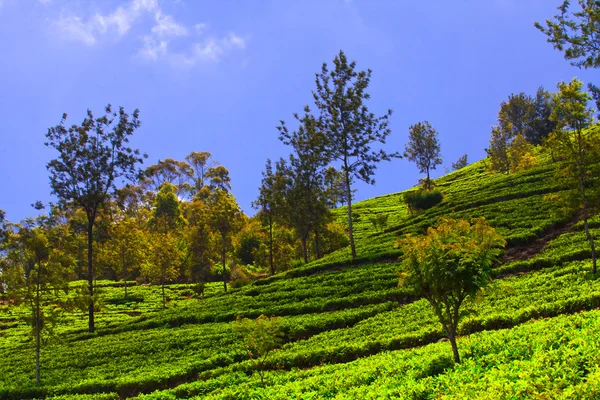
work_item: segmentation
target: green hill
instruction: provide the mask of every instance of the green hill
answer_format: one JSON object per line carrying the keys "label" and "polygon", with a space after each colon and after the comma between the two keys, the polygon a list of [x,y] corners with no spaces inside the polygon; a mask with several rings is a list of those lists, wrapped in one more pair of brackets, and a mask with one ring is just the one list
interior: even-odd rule
{"label": "green hill", "polygon": [[[516,175],[489,174],[483,160],[435,181],[445,197],[441,204],[412,217],[397,193],[357,203],[355,221],[358,261],[351,265],[349,249],[343,249],[307,265],[222,294],[215,285],[205,300],[192,299],[190,285],[174,285],[168,288],[169,306],[165,312],[160,309],[159,287],[131,286],[131,301],[122,302],[122,287],[107,282],[104,288],[105,308],[98,315],[97,334],[87,334],[84,315],[70,314],[57,337],[42,349],[42,387],[35,387],[33,345],[25,339],[29,330],[16,316],[4,311],[0,320],[0,398],[53,398],[108,399],[137,396],[146,399],[202,398],[305,399],[330,398],[489,398],[597,398],[600,394],[600,332],[600,280],[590,274],[590,253],[580,222],[565,215],[545,195],[562,191],[552,181],[555,165],[548,163]],[[422,233],[441,216],[460,218],[484,217],[508,240],[507,253],[493,272],[496,278],[483,295],[465,305],[466,315],[459,328],[459,347],[465,362],[455,365],[440,325],[426,301],[397,286],[398,252],[393,245],[405,233]],[[265,388],[253,368],[230,324],[239,316],[255,318],[262,314],[281,316],[286,343],[266,360]],[[374,230],[369,216],[389,213],[387,228]],[[600,233],[600,218],[591,222],[593,235]],[[336,209],[336,218],[344,224],[345,208]]]}

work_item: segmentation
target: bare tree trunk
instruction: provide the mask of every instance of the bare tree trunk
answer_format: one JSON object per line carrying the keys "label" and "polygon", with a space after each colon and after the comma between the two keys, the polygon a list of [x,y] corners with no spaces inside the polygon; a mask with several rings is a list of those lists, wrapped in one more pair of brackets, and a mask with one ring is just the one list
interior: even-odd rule
{"label": "bare tree trunk", "polygon": [[319,259],[321,258],[320,244],[319,239],[319,233],[318,229],[315,229],[314,233],[315,235],[315,246],[316,258]]}
{"label": "bare tree trunk", "polygon": [[588,220],[587,204],[587,200],[585,194],[585,175],[583,155],[583,147],[581,134],[581,130],[578,130],[578,166],[579,182],[584,224],[584,228],[586,236],[590,244],[592,259],[592,270],[593,274],[596,274],[597,270],[594,240],[589,231]]}
{"label": "bare tree trunk", "polygon": [[227,292],[227,285],[226,266],[226,252],[225,243],[225,239],[223,236],[223,243],[222,241],[223,246],[222,251],[222,261],[223,273],[223,277],[224,291]]}
{"label": "bare tree trunk", "polygon": [[592,271],[595,275],[597,271],[597,265],[595,251],[595,245],[594,240],[592,236],[589,231],[588,217],[587,204],[587,200],[585,196],[585,189],[584,184],[583,171],[580,171],[580,186],[582,205],[583,216],[584,226],[584,230],[587,238],[590,244],[591,249],[592,261]]}
{"label": "bare tree trunk", "polygon": [[164,279],[164,278],[162,278],[161,281],[162,299],[163,305],[163,309],[166,308],[165,288]]}
{"label": "bare tree trunk", "polygon": [[273,223],[272,218],[270,218],[269,225],[269,254],[270,270],[272,276],[275,272],[273,258]]}
{"label": "bare tree trunk", "polygon": [[308,259],[307,242],[307,237],[304,235],[301,239],[303,251],[303,256],[305,264],[306,263],[308,263]]}
{"label": "bare tree trunk", "polygon": [[41,339],[40,328],[41,330],[40,317],[40,289],[39,264],[38,266],[37,276],[36,295],[36,309],[35,313],[36,331],[36,384],[40,385],[41,381],[40,366]]}
{"label": "bare tree trunk", "polygon": [[93,219],[88,215],[87,243],[88,251],[88,289],[90,298],[89,303],[88,312],[89,310],[88,328],[89,332],[95,332],[94,313],[94,305],[93,296],[94,292],[93,281],[94,277],[93,272]]}
{"label": "bare tree trunk", "polygon": [[124,297],[127,298],[127,279],[126,281],[127,275],[127,271],[125,263],[125,250],[122,244],[121,248],[122,264],[123,277],[124,287]]}
{"label": "bare tree trunk", "polygon": [[352,194],[351,190],[349,172],[345,169],[346,186],[347,206],[348,216],[349,238],[351,250],[352,260],[353,262],[356,258],[356,251],[353,233],[352,207]]}

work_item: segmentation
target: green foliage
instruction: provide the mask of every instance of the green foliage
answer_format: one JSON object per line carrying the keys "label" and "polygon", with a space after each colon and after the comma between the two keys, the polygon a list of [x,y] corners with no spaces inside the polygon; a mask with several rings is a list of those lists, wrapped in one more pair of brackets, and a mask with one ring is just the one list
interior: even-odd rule
{"label": "green foliage", "polygon": [[443,198],[442,193],[438,190],[429,191],[424,189],[420,189],[410,192],[406,192],[404,195],[404,201],[412,215],[418,212],[423,210],[427,210],[437,205],[442,202]]}
{"label": "green foliage", "polygon": [[377,214],[372,216],[371,217],[370,215],[369,220],[373,226],[374,229],[380,231],[384,230],[387,226],[388,221],[389,217],[389,214]]}
{"label": "green foliage", "polygon": [[243,345],[249,359],[254,360],[254,368],[260,375],[262,384],[264,385],[264,375],[262,369],[264,363],[271,352],[281,346],[284,334],[279,326],[280,319],[273,317],[268,317],[264,315],[260,315],[256,320],[242,319],[237,319],[233,326],[233,331],[242,337]]}
{"label": "green foliage", "polygon": [[600,49],[597,44],[597,38],[600,33],[600,6],[598,2],[594,0],[578,0],[579,10],[572,12],[569,9],[571,4],[569,0],[564,0],[562,4],[557,9],[561,12],[554,16],[554,21],[550,20],[546,20],[546,27],[536,21],[535,26],[547,36],[547,41],[552,44],[555,49],[564,52],[565,59],[570,60],[572,65],[585,68],[596,68],[600,66]]}
{"label": "green foliage", "polygon": [[330,160],[341,164],[340,169],[344,176],[347,206],[349,236],[352,258],[356,260],[356,253],[352,221],[352,185],[356,179],[370,184],[374,183],[373,176],[378,163],[400,156],[397,152],[375,151],[372,145],[378,143],[384,144],[391,131],[389,125],[390,109],[383,116],[377,116],[369,111],[365,103],[371,97],[366,91],[370,83],[372,70],[356,72],[356,61],[349,62],[342,50],[333,60],[334,68],[331,72],[325,62],[320,73],[315,76],[316,89],[313,93],[315,104],[320,113],[319,120],[319,127],[326,139],[328,156]]}
{"label": "green foliage", "polygon": [[430,170],[434,170],[436,166],[442,163],[442,158],[440,154],[440,146],[437,132],[428,121],[423,121],[409,127],[409,140],[405,148],[404,156],[410,161],[415,162],[418,168],[421,173],[426,173],[426,178],[427,188],[430,189]]}
{"label": "green foliage", "polygon": [[465,167],[468,165],[467,156],[467,154],[463,154],[456,162],[452,163],[452,168],[453,170],[457,170]]}
{"label": "green foliage", "polygon": [[396,244],[403,249],[403,271],[400,276],[399,286],[406,285],[414,290],[417,296],[424,296],[432,306],[452,345],[455,361],[460,362],[455,340],[459,321],[461,316],[460,309],[465,299],[476,294],[489,283],[491,275],[491,267],[501,252],[506,243],[484,219],[473,219],[471,225],[468,221],[441,218],[436,228],[429,228],[426,236],[416,237],[408,235]]}
{"label": "green foliage", "polygon": [[[116,183],[121,179],[134,180],[140,173],[136,166],[144,160],[139,151],[128,146],[130,137],[140,125],[138,109],[130,117],[121,106],[118,113],[113,111],[111,105],[107,105],[104,116],[96,118],[90,110],[81,125],[66,127],[67,113],[63,114],[60,124],[49,129],[46,135],[47,141],[45,145],[58,151],[59,157],[47,163],[52,191],[63,206],[72,205],[80,207],[85,211],[87,218],[88,252],[88,286],[90,298],[93,298],[93,230],[99,208],[106,203],[110,189],[116,189]],[[89,304],[89,331],[94,332],[94,304]]]}
{"label": "green foliage", "polygon": [[600,133],[598,125],[590,128],[593,121],[593,110],[589,109],[587,104],[590,99],[589,94],[581,90],[582,82],[576,79],[567,84],[563,82],[558,84],[559,92],[554,98],[555,108],[551,118],[557,122],[557,129],[553,134],[548,142],[552,152],[562,154],[563,160],[557,172],[556,176],[560,182],[570,189],[559,197],[567,208],[576,209],[581,209],[585,229],[590,245],[592,260],[592,271],[596,272],[596,260],[594,239],[588,229],[588,220],[590,213],[600,205],[600,191],[593,187],[589,188],[592,176],[597,176],[600,159]]}

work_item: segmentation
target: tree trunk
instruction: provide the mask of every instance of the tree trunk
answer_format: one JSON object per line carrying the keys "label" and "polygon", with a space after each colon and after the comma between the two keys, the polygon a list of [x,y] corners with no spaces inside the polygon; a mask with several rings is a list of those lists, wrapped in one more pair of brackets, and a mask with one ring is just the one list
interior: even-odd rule
{"label": "tree trunk", "polygon": [[127,275],[127,271],[125,263],[125,251],[124,246],[121,246],[122,266],[123,275],[124,287],[124,297],[127,298],[127,281],[126,279]]}
{"label": "tree trunk", "polygon": [[166,308],[165,288],[164,282],[164,279],[165,278],[161,279],[161,285],[162,295],[163,309]]}
{"label": "tree trunk", "polygon": [[88,215],[87,243],[88,249],[88,288],[90,297],[88,311],[89,311],[88,328],[89,332],[93,333],[95,331],[94,316],[94,311],[93,290],[94,292],[93,281],[94,278],[93,273],[93,219]]}
{"label": "tree trunk", "polygon": [[590,244],[591,249],[592,261],[592,271],[595,275],[597,271],[597,265],[595,251],[595,245],[594,240],[592,236],[589,231],[588,217],[587,206],[587,200],[585,196],[585,184],[583,176],[582,171],[580,171],[580,186],[582,206],[584,226],[584,230],[587,238]]}
{"label": "tree trunk", "polygon": [[271,219],[269,222],[269,256],[270,270],[272,276],[275,272],[273,258],[273,223]]}
{"label": "tree trunk", "polygon": [[227,285],[226,266],[226,255],[225,240],[223,236],[222,260],[223,274],[224,291],[227,292]]}
{"label": "tree trunk", "polygon": [[307,242],[307,237],[305,236],[304,235],[301,239],[302,245],[304,262],[307,263],[308,263],[308,259]]}
{"label": "tree trunk", "polygon": [[353,233],[352,209],[352,196],[350,184],[350,179],[347,171],[345,171],[346,177],[346,188],[347,204],[348,216],[349,238],[351,250],[352,260],[353,262],[356,258],[356,252]]}
{"label": "tree trunk", "polygon": [[426,180],[427,178],[426,185],[428,190],[432,189],[431,188],[430,181],[430,171],[428,166],[427,171],[427,176]]}
{"label": "tree trunk", "polygon": [[39,264],[38,267],[37,275],[36,296],[36,312],[35,310],[36,334],[36,384],[40,385],[41,381],[40,372],[40,355],[41,347],[40,320],[40,289]]}
{"label": "tree trunk", "polygon": [[314,233],[315,235],[315,246],[316,258],[319,259],[321,258],[320,246],[319,239],[319,233],[318,229],[315,229]]}
{"label": "tree trunk", "polygon": [[460,357],[456,341],[456,336],[455,332],[452,331],[452,328],[450,328],[450,333],[448,336],[448,338],[452,347],[453,354],[454,358],[455,363],[460,363]]}

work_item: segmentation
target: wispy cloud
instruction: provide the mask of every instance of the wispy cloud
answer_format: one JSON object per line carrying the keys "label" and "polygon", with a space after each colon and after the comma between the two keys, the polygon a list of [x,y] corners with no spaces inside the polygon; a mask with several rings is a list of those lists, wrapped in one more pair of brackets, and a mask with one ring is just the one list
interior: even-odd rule
{"label": "wispy cloud", "polygon": [[130,30],[133,24],[144,14],[150,12],[160,12],[157,0],[132,0],[128,3],[117,7],[113,12],[106,14],[95,13],[95,15],[85,18],[75,15],[64,9],[59,19],[55,21],[55,25],[66,39],[83,42],[85,44],[90,46],[95,44],[101,36],[112,34],[120,38],[126,35]]}
{"label": "wispy cloud", "polygon": [[[136,53],[143,59],[151,62],[162,60],[179,67],[188,67],[204,62],[217,62],[230,51],[246,49],[246,40],[233,32],[221,37],[207,34],[208,27],[207,23],[197,23],[189,27],[178,22],[172,15],[166,14],[159,4],[157,0],[129,0],[107,13],[97,13],[84,17],[71,13],[64,9],[59,19],[54,22],[54,26],[58,29],[64,38],[82,43],[88,46],[93,46],[106,36],[118,40],[132,31],[132,27],[145,16],[152,16],[153,25],[146,27],[147,31],[140,36],[141,46]],[[187,51],[173,50],[171,45],[173,41],[190,37],[193,32],[196,38],[184,45],[174,46],[179,49],[187,47]],[[52,0],[38,0],[42,2],[48,2]]]}

